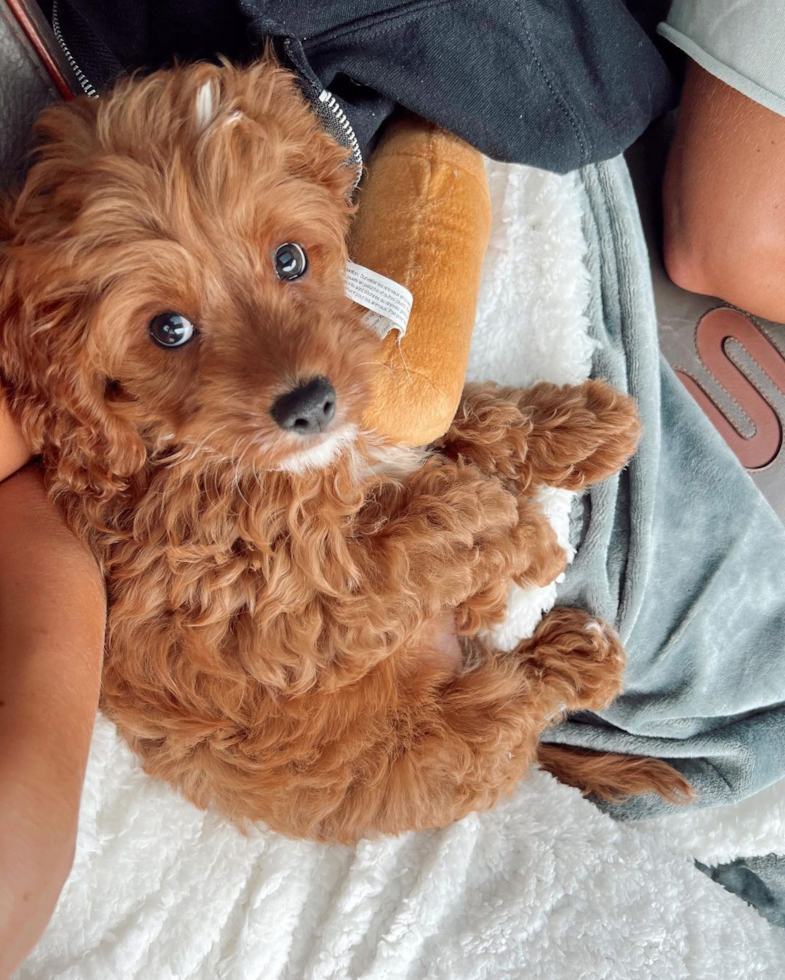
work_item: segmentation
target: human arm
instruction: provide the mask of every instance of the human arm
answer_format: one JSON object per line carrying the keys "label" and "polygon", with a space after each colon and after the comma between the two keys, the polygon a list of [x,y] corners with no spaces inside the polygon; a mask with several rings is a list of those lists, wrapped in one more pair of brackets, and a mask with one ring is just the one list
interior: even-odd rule
{"label": "human arm", "polygon": [[105,597],[103,583],[93,558],[66,528],[47,497],[38,471],[29,467],[0,484],[0,979],[5,980],[27,955],[45,927],[71,868],[82,784],[97,702],[105,622]]}
{"label": "human arm", "polygon": [[678,285],[690,291],[716,296],[756,315],[783,323],[785,317],[785,118],[750,99],[690,61],[687,72],[675,138],[671,148],[664,183],[664,260],[670,278]]}
{"label": "human arm", "polygon": [[0,389],[0,483],[15,472],[30,459],[30,450],[25,442],[20,429],[10,415],[1,386]]}

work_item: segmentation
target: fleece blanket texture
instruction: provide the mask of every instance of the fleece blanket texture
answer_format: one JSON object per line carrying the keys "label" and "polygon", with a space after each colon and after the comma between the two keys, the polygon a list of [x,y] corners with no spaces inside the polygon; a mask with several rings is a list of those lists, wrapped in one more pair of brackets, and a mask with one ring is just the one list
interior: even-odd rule
{"label": "fleece blanket texture", "polygon": [[[629,654],[623,695],[599,716],[582,713],[548,735],[549,739],[598,749],[664,757],[684,772],[696,791],[695,807],[710,807],[742,800],[785,777],[785,578],[785,528],[657,350],[656,320],[640,222],[626,169],[616,161],[581,173],[586,196],[587,266],[593,290],[587,317],[591,334],[598,342],[594,371],[637,396],[645,432],[639,452],[625,472],[584,496],[574,515],[578,554],[559,590],[561,601],[589,608],[617,626]],[[714,877],[767,909],[773,921],[785,922],[785,867],[773,853],[764,864],[718,870]],[[617,818],[639,818],[673,811],[673,805],[651,795],[607,808]]]}
{"label": "fleece blanket texture", "polygon": [[[562,601],[579,604],[616,623],[629,654],[624,692],[599,719],[588,714],[574,719],[550,737],[587,746],[670,758],[699,792],[696,805],[713,806],[745,798],[785,776],[785,588],[785,528],[658,352],[655,314],[640,225],[627,172],[616,162],[583,171],[582,178],[589,205],[586,260],[592,285],[588,327],[599,343],[595,358],[595,373],[636,395],[645,431],[637,456],[623,473],[590,491],[573,515],[581,547],[559,591]],[[669,804],[640,797],[613,811],[618,815],[644,815],[674,808]]]}
{"label": "fleece blanket texture", "polygon": [[[46,935],[18,974],[18,980],[459,980],[530,978],[534,980],[694,978],[741,980],[785,975],[785,934],[695,868],[694,857],[708,866],[774,850],[785,837],[785,796],[774,786],[741,804],[631,823],[615,822],[578,794],[539,771],[493,812],[472,816],[442,831],[362,843],[353,849],[290,841],[259,828],[245,837],[213,815],[199,812],[165,785],[147,778],[108,721],[98,718],[87,774],[75,864]],[[586,251],[585,210],[590,201],[583,177],[560,177],[518,167],[491,163],[489,171],[495,218],[486,262],[470,375],[524,385],[540,379],[575,383],[588,375],[597,341],[590,336],[597,295],[583,260]],[[510,614],[498,641],[507,644],[528,633],[556,599],[557,586],[511,595]],[[543,504],[563,541],[569,537],[572,496],[554,492],[543,495]],[[624,165],[610,167],[621,180]]]}

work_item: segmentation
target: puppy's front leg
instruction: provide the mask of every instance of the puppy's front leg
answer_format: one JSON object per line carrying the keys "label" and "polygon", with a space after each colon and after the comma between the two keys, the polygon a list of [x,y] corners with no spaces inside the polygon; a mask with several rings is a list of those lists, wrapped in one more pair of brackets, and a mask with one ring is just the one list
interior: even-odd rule
{"label": "puppy's front leg", "polygon": [[516,556],[512,533],[520,521],[519,506],[514,495],[470,464],[436,457],[411,475],[404,485],[390,484],[375,494],[358,515],[348,547],[364,596],[378,596],[381,600],[380,614],[390,618],[391,605],[406,597],[428,620],[447,608],[455,608],[492,576],[510,578],[515,574]]}
{"label": "puppy's front leg", "polygon": [[333,611],[354,638],[351,649],[376,647],[385,657],[405,643],[422,624],[448,610],[457,610],[458,631],[470,634],[501,621],[511,581],[527,586],[552,582],[567,560],[552,528],[536,504],[510,492],[499,480],[488,477],[473,465],[440,458],[414,473],[404,487],[393,485],[373,498],[360,514],[348,550],[358,578],[354,593]]}
{"label": "puppy's front leg", "polygon": [[604,479],[620,469],[634,453],[640,434],[640,424],[634,400],[601,381],[591,380],[577,386],[558,386],[544,382],[528,389],[503,388],[492,384],[468,385],[452,426],[436,447],[452,458],[469,459],[484,472],[497,476],[523,494],[543,485],[578,490]]}

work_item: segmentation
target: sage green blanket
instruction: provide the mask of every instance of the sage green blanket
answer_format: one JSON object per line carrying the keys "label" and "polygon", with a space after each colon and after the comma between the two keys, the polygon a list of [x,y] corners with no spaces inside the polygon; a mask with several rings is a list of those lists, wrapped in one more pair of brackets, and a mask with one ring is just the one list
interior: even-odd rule
{"label": "sage green blanket", "polygon": [[[589,312],[592,333],[599,342],[593,373],[632,393],[639,401],[645,431],[639,452],[625,472],[599,486],[578,501],[573,516],[573,532],[580,549],[560,589],[559,602],[588,608],[617,626],[629,654],[624,693],[602,714],[582,713],[546,733],[546,741],[665,758],[684,773],[697,791],[695,806],[717,806],[743,799],[785,776],[785,528],[660,355],[649,265],[634,195],[624,163],[619,159],[582,170],[589,271],[593,289]],[[666,812],[672,807],[657,797],[646,795],[605,809],[621,819],[648,817]]]}

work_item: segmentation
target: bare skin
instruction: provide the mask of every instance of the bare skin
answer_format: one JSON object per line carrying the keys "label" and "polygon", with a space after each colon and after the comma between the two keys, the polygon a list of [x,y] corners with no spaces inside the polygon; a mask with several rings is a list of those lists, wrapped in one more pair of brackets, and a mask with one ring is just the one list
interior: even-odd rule
{"label": "bare skin", "polygon": [[30,451],[19,429],[10,417],[3,394],[0,388],[0,483],[27,463],[30,457]]}
{"label": "bare skin", "polygon": [[[0,980],[8,978],[31,950],[49,920],[72,864],[82,782],[97,705],[106,611],[104,585],[92,557],[67,530],[47,498],[38,472],[32,466],[0,482]],[[0,415],[0,471],[5,475],[26,459],[27,451],[6,415]]]}
{"label": "bare skin", "polygon": [[749,99],[694,64],[690,63],[682,98],[676,137],[671,149],[664,185],[664,257],[669,276],[678,285],[690,291],[716,296],[747,311],[774,321],[785,322],[785,118]]}

